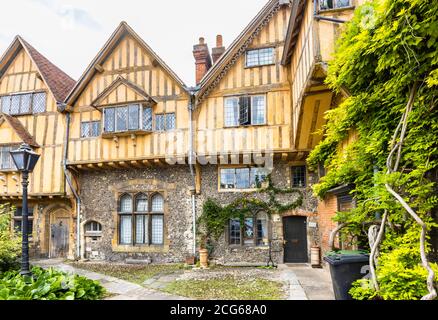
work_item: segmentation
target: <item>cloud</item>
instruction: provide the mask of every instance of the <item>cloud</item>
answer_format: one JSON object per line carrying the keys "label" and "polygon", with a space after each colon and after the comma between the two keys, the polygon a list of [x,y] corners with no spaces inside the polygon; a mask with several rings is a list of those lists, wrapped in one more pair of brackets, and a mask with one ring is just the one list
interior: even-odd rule
{"label": "cloud", "polygon": [[[72,6],[65,5],[57,9],[56,13],[61,17],[62,21],[64,27],[68,29],[75,29],[79,26],[83,26],[88,28],[97,30],[101,29],[100,23],[96,20],[86,11],[80,8],[76,8]],[[46,0],[38,0],[41,1],[48,1]]]}
{"label": "cloud", "polygon": [[85,10],[81,8],[70,5],[64,5],[60,4],[58,0],[31,0],[48,8],[58,16],[61,18],[61,22],[63,27],[70,30],[75,29],[79,27],[85,27],[90,29],[99,30],[102,28],[99,22],[95,19]]}

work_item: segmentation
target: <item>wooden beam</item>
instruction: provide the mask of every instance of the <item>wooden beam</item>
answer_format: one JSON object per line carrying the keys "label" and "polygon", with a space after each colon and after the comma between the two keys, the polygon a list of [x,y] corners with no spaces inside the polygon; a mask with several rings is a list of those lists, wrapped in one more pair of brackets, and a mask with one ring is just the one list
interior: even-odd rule
{"label": "wooden beam", "polygon": [[127,168],[131,167],[128,165],[130,164],[125,161],[120,161],[119,163],[118,161],[119,166],[124,167],[122,168]]}
{"label": "wooden beam", "polygon": [[108,162],[108,166],[112,168],[118,169],[122,168],[115,162]]}
{"label": "wooden beam", "polygon": [[154,163],[156,166],[163,167],[164,165],[164,163],[160,160],[162,159],[154,159]]}
{"label": "wooden beam", "polygon": [[234,155],[230,155],[230,158],[231,164],[239,164],[239,155],[233,154]]}
{"label": "wooden beam", "polygon": [[104,66],[99,65],[101,64],[97,64],[96,63],[95,68],[99,73],[103,73],[105,71],[103,67]]}
{"label": "wooden beam", "polygon": [[152,163],[148,160],[142,160],[143,165],[145,165],[147,167],[152,167]]}
{"label": "wooden beam", "polygon": [[287,153],[282,153],[281,156],[281,161],[286,162],[288,160],[289,154]]}
{"label": "wooden beam", "polygon": [[200,194],[201,192],[201,188],[202,182],[201,178],[202,174],[202,168],[200,164],[196,164],[195,167],[195,188],[196,194]]}
{"label": "wooden beam", "polygon": [[131,161],[130,164],[135,167],[138,168],[143,168],[143,164],[141,162],[137,161]]}

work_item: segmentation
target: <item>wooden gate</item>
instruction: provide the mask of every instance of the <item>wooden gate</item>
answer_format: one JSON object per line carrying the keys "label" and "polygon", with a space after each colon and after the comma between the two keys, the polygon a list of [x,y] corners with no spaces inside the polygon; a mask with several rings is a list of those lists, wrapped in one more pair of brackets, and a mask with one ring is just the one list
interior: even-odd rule
{"label": "wooden gate", "polygon": [[284,263],[308,263],[307,235],[307,217],[286,217],[283,219],[284,231]]}
{"label": "wooden gate", "polygon": [[58,210],[51,215],[50,232],[50,251],[49,258],[66,258],[68,254],[69,250],[69,224],[70,218],[67,211],[62,210]]}

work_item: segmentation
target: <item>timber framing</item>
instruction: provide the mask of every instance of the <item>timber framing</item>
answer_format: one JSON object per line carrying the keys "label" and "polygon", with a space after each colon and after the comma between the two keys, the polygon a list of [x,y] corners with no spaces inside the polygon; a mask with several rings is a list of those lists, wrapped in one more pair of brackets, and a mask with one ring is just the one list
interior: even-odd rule
{"label": "timber framing", "polygon": [[238,60],[246,51],[251,45],[254,39],[259,35],[262,30],[271,20],[280,9],[281,9],[282,5],[279,0],[270,0],[262,9],[259,13],[249,24],[244,30],[233,42],[223,55],[221,57],[206,74],[201,81],[199,85],[201,89],[196,93],[197,101],[196,105],[199,106],[219,84],[223,78],[227,75],[228,71],[235,65]]}
{"label": "timber framing", "polygon": [[148,53],[153,59],[155,64],[161,66],[166,73],[180,86],[183,91],[188,93],[187,87],[184,83],[176,74],[153,50],[124,20],[113,33],[108,41],[104,45],[103,47],[87,68],[66,98],[65,103],[70,106],[74,104],[79,96],[93,78],[96,73],[103,73],[97,69],[103,70],[98,66],[102,66],[103,62],[107,59],[123,38],[127,35],[129,35],[137,41]]}

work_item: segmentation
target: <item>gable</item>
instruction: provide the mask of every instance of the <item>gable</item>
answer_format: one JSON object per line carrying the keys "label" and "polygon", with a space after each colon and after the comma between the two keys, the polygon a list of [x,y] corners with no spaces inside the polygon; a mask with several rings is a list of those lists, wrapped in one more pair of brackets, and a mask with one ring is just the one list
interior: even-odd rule
{"label": "gable", "polygon": [[[211,94],[219,90],[243,87],[249,87],[280,82],[284,79],[283,70],[279,62],[281,58],[286,30],[291,8],[287,5],[283,4],[279,1],[271,0],[251,22],[248,26],[230,46],[224,54],[208,72],[201,81],[200,85],[200,89],[197,95],[197,104],[199,105]],[[247,50],[262,48],[265,47],[275,47],[275,54],[276,66],[272,67],[267,66],[252,68],[246,68],[245,63]]]}
{"label": "gable", "polygon": [[116,80],[105,89],[91,104],[94,107],[115,104],[125,104],[133,102],[146,102],[152,104],[156,104],[156,101],[147,94],[142,88],[120,76]]}
{"label": "gable", "polygon": [[138,37],[135,33],[126,23],[122,23],[98,55],[89,66],[79,82],[66,100],[67,104],[72,105],[90,106],[93,101],[112,83],[120,76],[131,82],[139,87],[151,97],[165,97],[172,96],[176,98],[183,95],[187,95],[184,84],[142,39]]}

